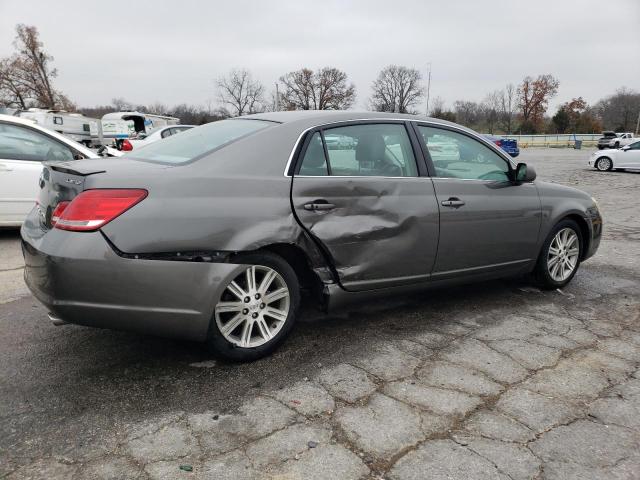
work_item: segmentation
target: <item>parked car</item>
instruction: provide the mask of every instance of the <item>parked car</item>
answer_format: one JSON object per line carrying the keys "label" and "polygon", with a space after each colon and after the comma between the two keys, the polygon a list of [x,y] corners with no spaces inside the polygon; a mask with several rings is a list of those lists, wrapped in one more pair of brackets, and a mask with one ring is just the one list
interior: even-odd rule
{"label": "parked car", "polygon": [[492,135],[483,135],[488,139],[509,154],[512,158],[519,156],[520,151],[516,139],[510,139],[496,136]]}
{"label": "parked car", "polygon": [[98,154],[63,135],[45,128],[28,119],[0,114],[0,227],[19,227],[35,203],[39,191],[38,184],[43,168],[43,162],[67,162],[73,160],[89,158],[98,158]]}
{"label": "parked car", "polygon": [[618,133],[616,138],[612,138],[609,142],[609,148],[613,148],[617,149],[624,146],[629,145],[639,140],[635,137],[633,133],[628,132],[626,133]]}
{"label": "parked car", "polygon": [[[534,169],[523,163],[515,164],[501,149],[471,130],[449,122],[401,114],[302,111],[257,114],[210,123],[150,145],[118,159],[81,161],[47,165],[43,172],[38,202],[21,229],[27,286],[49,311],[55,322],[129,330],[206,341],[217,355],[234,360],[252,360],[272,352],[293,329],[302,299],[330,311],[350,302],[441,286],[530,273],[542,288],[563,288],[575,275],[581,262],[593,255],[600,243],[602,220],[595,201],[587,194],[574,188],[537,181]],[[327,150],[323,139],[330,135],[350,137],[352,149]],[[433,143],[455,145],[458,159],[431,149]]]}
{"label": "parked car", "polygon": [[188,130],[194,127],[193,125],[177,125],[175,126],[168,126],[159,128],[148,134],[140,134],[138,137],[124,140],[121,147],[122,151],[127,152],[155,142],[157,141]]}
{"label": "parked car", "polygon": [[621,170],[640,170],[640,140],[636,142],[618,149],[594,152],[589,159],[588,164],[600,171]]}
{"label": "parked car", "polygon": [[615,141],[618,137],[618,136],[615,132],[611,131],[606,131],[602,132],[602,137],[598,139],[597,145],[598,149],[602,149],[609,148],[612,140]]}

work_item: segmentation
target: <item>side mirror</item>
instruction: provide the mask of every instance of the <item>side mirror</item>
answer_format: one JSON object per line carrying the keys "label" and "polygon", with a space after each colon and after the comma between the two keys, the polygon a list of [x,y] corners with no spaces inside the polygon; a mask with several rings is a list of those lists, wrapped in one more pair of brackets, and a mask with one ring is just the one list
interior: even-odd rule
{"label": "side mirror", "polygon": [[536,173],[534,168],[524,163],[518,163],[515,172],[515,182],[519,183],[533,182],[536,178]]}
{"label": "side mirror", "polygon": [[630,149],[630,146],[628,145],[626,145],[622,147],[621,150],[626,151]]}

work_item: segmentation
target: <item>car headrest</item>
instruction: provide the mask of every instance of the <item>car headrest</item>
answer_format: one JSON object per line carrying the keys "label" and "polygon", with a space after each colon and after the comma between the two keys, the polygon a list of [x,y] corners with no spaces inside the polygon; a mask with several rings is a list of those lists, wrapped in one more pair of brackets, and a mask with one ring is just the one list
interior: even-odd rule
{"label": "car headrest", "polygon": [[385,155],[386,146],[382,135],[373,133],[367,133],[358,137],[358,142],[355,153],[356,160],[359,162],[378,162],[384,159]]}

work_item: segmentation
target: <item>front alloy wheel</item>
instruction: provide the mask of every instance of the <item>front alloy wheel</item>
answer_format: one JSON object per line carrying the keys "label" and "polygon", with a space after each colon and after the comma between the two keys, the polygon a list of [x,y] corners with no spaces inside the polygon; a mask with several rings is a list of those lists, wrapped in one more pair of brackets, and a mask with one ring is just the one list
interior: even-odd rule
{"label": "front alloy wheel", "polygon": [[596,162],[596,169],[600,171],[607,171],[611,170],[612,166],[612,160],[607,157],[600,157]]}
{"label": "front alloy wheel", "polygon": [[556,224],[547,237],[544,243],[533,272],[533,278],[540,287],[546,289],[562,288],[570,282],[579,268],[582,250],[584,245],[581,230],[577,223],[571,219],[565,219]]}
{"label": "front alloy wheel", "polygon": [[570,228],[564,228],[556,234],[551,243],[548,250],[547,261],[547,268],[551,278],[557,282],[563,282],[572,275],[577,266],[580,252],[579,243],[579,239],[575,231]]}
{"label": "front alloy wheel", "polygon": [[219,357],[234,361],[251,361],[269,354],[282,342],[292,329],[300,301],[299,283],[295,271],[283,258],[270,252],[238,255],[233,262],[246,266],[225,286],[215,307],[209,331],[208,342],[212,352]]}

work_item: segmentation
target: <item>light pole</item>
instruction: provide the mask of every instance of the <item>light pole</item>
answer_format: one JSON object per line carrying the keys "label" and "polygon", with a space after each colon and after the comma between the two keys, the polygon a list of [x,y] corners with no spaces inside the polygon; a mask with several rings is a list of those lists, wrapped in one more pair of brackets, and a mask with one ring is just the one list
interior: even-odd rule
{"label": "light pole", "polygon": [[636,126],[635,135],[636,136],[637,136],[639,132],[640,128],[640,112],[639,110],[638,117]]}
{"label": "light pole", "polygon": [[275,106],[275,111],[280,111],[279,104],[279,87],[278,82],[275,82],[276,91]]}
{"label": "light pole", "polygon": [[426,114],[428,117],[429,113],[429,104],[430,94],[431,74],[431,62],[429,62],[428,65],[428,82],[426,100]]}

